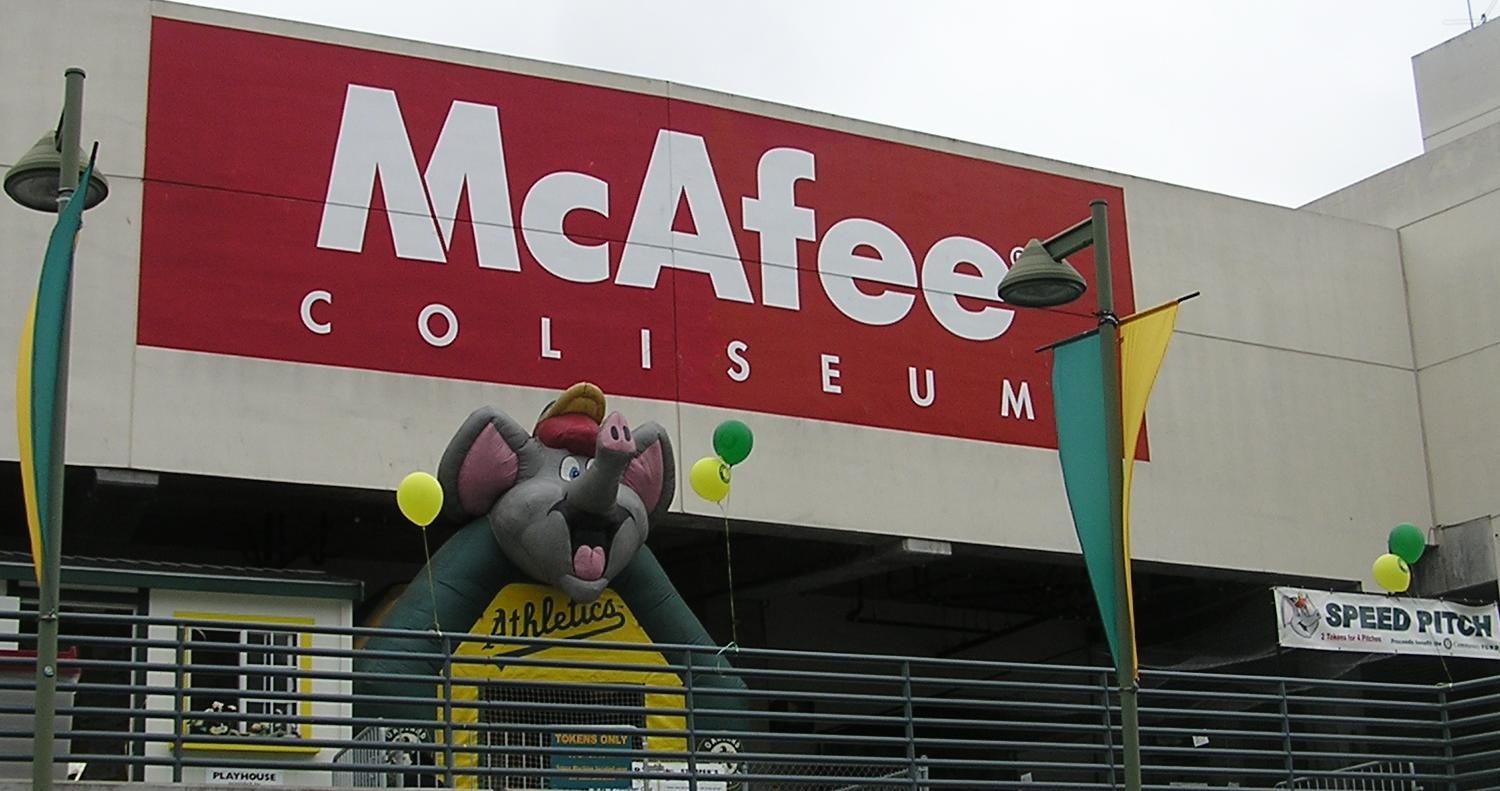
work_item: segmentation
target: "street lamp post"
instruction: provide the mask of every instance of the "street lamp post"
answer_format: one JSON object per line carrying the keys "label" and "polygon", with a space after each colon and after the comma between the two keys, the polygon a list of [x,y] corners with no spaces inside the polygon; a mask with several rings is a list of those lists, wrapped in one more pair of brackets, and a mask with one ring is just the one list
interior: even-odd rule
{"label": "street lamp post", "polygon": [[[38,503],[38,510],[44,509],[48,531],[39,583],[33,774],[33,789],[46,791],[52,787],[57,677],[59,586],[62,535],[63,493],[70,324],[71,278],[64,298],[54,392],[56,405],[50,427],[51,445],[46,503]],[[64,107],[58,130],[47,134],[6,172],[3,191],[22,206],[41,211],[61,213],[72,200],[84,199],[84,209],[91,208],[106,198],[108,187],[102,176],[93,173],[81,197],[76,195],[81,171],[81,118],[84,71],[76,67],[65,71]],[[30,365],[30,361],[20,360],[17,365]]]}
{"label": "street lamp post", "polygon": [[1091,247],[1094,251],[1098,330],[1100,337],[1100,364],[1102,376],[1108,490],[1110,506],[1115,593],[1114,618],[1118,644],[1115,665],[1120,694],[1126,791],[1139,791],[1141,784],[1137,688],[1133,659],[1135,652],[1127,573],[1128,564],[1123,531],[1123,444],[1119,360],[1119,320],[1114,312],[1108,236],[1107,202],[1095,199],[1090,205],[1090,217],[1045,241],[1031,240],[999,286],[1000,297],[1007,303],[1021,307],[1054,307],[1080,298],[1087,287],[1083,279],[1063,258]]}

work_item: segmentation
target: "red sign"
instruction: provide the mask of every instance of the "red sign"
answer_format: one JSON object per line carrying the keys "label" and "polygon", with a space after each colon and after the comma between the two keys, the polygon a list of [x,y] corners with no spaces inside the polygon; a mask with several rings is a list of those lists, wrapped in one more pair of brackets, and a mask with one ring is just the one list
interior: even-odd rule
{"label": "red sign", "polygon": [[[1035,348],[1090,327],[1090,299],[1061,311],[1012,310],[995,295],[1015,248],[1086,218],[1092,198],[1110,201],[1117,305],[1123,315],[1133,308],[1122,190],[1114,187],[686,101],[416,58],[156,18],[151,49],[138,334],[141,345],[549,388],[589,379],[609,393],[992,441],[1054,447],[1048,357]],[[1086,252],[1073,261],[1086,278],[1093,268]]]}

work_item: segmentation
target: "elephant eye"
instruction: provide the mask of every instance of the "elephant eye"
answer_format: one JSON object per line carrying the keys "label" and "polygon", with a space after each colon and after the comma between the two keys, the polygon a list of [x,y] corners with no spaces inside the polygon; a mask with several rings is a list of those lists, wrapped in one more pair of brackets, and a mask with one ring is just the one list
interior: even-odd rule
{"label": "elephant eye", "polygon": [[566,481],[574,480],[582,474],[584,468],[576,458],[570,456],[563,459],[559,472],[561,478]]}

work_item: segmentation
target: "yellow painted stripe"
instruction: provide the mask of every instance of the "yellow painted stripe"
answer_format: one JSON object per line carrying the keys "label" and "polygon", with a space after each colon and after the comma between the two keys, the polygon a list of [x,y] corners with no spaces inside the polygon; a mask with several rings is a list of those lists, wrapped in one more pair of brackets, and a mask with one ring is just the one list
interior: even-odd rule
{"label": "yellow painted stripe", "polygon": [[32,393],[33,331],[36,309],[36,299],[34,295],[21,335],[17,362],[16,419],[24,503],[34,567],[38,585],[42,585],[42,561],[44,554],[41,531],[41,523],[36,482],[36,461],[34,457],[32,430]]}
{"label": "yellow painted stripe", "polygon": [[198,621],[219,621],[252,624],[304,625],[316,625],[316,620],[310,617],[233,613],[185,611],[174,611],[172,617],[176,619]]}

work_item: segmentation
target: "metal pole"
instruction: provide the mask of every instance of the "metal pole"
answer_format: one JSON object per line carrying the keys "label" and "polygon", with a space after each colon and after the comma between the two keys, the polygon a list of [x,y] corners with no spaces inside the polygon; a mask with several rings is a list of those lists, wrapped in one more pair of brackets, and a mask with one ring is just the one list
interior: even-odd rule
{"label": "metal pole", "polygon": [[182,771],[183,747],[187,725],[185,719],[186,704],[184,688],[186,687],[185,668],[187,663],[185,644],[185,627],[180,623],[175,626],[175,657],[174,680],[175,687],[174,696],[174,729],[172,775],[172,783],[182,783]]}
{"label": "metal pole", "polygon": [[1455,791],[1458,787],[1456,783],[1456,762],[1452,739],[1452,731],[1450,721],[1450,701],[1447,687],[1439,689],[1439,706],[1443,747],[1444,770],[1446,777],[1444,788],[1448,791]]}
{"label": "metal pole", "polygon": [[1115,746],[1113,739],[1113,716],[1112,711],[1109,679],[1107,673],[1101,673],[1101,698],[1103,713],[1103,734],[1108,770],[1108,786],[1113,791],[1118,788],[1116,773]]}
{"label": "metal pole", "polygon": [[454,788],[454,765],[455,761],[454,744],[453,689],[453,661],[454,651],[446,635],[441,632],[444,653],[443,682],[444,696],[443,700],[444,722],[444,762],[445,766],[444,779],[445,785],[450,788]]}
{"label": "metal pole", "polygon": [[1285,680],[1280,680],[1278,684],[1280,699],[1280,709],[1282,733],[1282,747],[1284,755],[1284,767],[1287,773],[1286,788],[1291,789],[1295,788],[1296,779],[1292,737],[1290,723],[1288,694]]}
{"label": "metal pole", "polygon": [[694,672],[694,654],[690,651],[684,653],[685,666],[683,678],[684,682],[684,702],[687,737],[688,791],[699,791],[698,778],[697,752],[699,744],[697,734],[695,711],[697,703],[695,697]]}
{"label": "metal pole", "polygon": [[[55,390],[56,402],[51,429],[52,456],[50,460],[48,498],[45,504],[47,529],[38,604],[37,674],[35,700],[33,780],[33,791],[50,791],[52,785],[55,727],[58,638],[59,583],[63,526],[63,495],[70,324],[71,282],[69,277],[64,303]],[[59,213],[66,208],[78,184],[84,70],[75,67],[66,70],[64,105],[60,131],[61,161],[57,202]]]}
{"label": "metal pole", "polygon": [[1115,621],[1118,650],[1116,669],[1120,689],[1125,787],[1128,791],[1140,791],[1141,780],[1137,694],[1138,686],[1134,670],[1134,636],[1130,610],[1130,589],[1125,580],[1129,562],[1124,544],[1123,501],[1123,435],[1120,384],[1118,319],[1114,313],[1108,235],[1107,203],[1101,199],[1090,203],[1096,280],[1100,342],[1100,359],[1104,393],[1105,431],[1113,556],[1115,564]]}
{"label": "metal pole", "polygon": [[911,664],[909,660],[903,660],[901,664],[906,744],[906,753],[911,791],[918,791],[919,785],[919,773],[916,761],[913,694]]}

